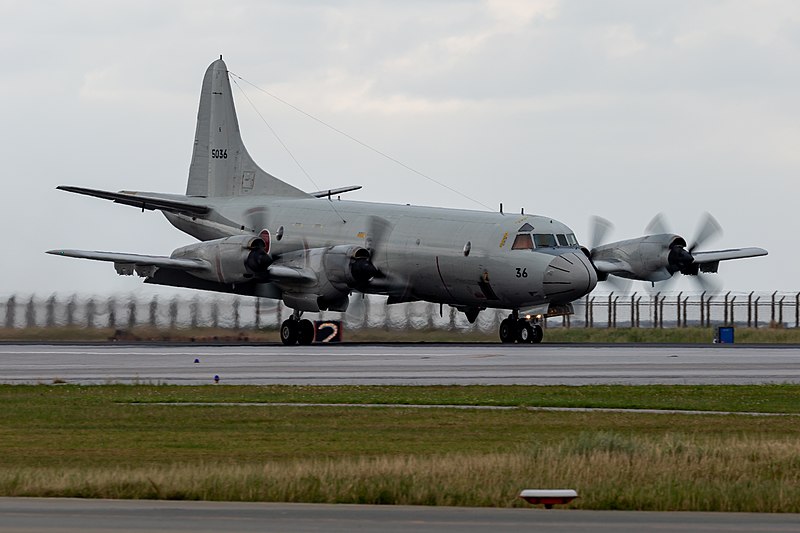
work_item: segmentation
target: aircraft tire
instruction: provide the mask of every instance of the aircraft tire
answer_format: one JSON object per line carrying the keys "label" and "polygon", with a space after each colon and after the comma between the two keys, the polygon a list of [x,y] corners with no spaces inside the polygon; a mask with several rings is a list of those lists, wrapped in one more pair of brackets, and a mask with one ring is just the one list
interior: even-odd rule
{"label": "aircraft tire", "polygon": [[529,342],[536,343],[541,343],[543,339],[544,334],[543,329],[540,324],[536,324],[532,326],[532,334],[531,338]]}
{"label": "aircraft tire", "polygon": [[313,343],[315,334],[313,323],[307,319],[299,320],[297,331],[297,340],[298,344],[303,345],[309,345]]}
{"label": "aircraft tire", "polygon": [[500,339],[502,343],[511,343],[515,342],[517,334],[515,324],[513,320],[507,318],[500,322],[499,333]]}
{"label": "aircraft tire", "polygon": [[533,327],[524,319],[520,319],[518,323],[517,332],[517,341],[520,343],[529,343],[533,342],[534,332]]}
{"label": "aircraft tire", "polygon": [[298,328],[297,321],[292,319],[286,319],[281,325],[280,332],[280,336],[281,340],[284,345],[293,345],[297,343],[298,337]]}

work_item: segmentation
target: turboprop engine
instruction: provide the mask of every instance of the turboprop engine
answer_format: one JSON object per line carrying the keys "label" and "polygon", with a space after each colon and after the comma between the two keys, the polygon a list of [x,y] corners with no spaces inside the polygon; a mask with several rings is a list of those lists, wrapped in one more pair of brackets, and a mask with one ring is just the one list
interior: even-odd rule
{"label": "turboprop engine", "polygon": [[224,283],[240,283],[264,275],[272,262],[272,258],[269,252],[269,239],[262,236],[239,235],[193,244],[177,249],[171,254],[171,258],[192,259],[200,259],[208,262],[209,268],[192,272],[195,276],[212,281]]}
{"label": "turboprop engine", "polygon": [[657,234],[621,241],[599,246],[591,250],[590,255],[593,262],[597,265],[603,264],[605,268],[597,275],[606,277],[610,274],[629,279],[655,282],[670,279],[674,273],[679,272],[686,274],[697,274],[697,265],[692,264],[694,260],[690,252],[686,250],[686,242],[682,237],[672,234]]}

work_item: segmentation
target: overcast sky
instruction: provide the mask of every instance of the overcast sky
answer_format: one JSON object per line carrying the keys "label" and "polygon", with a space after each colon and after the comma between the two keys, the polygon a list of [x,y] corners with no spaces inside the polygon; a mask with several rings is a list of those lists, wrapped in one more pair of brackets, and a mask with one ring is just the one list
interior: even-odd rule
{"label": "overcast sky", "polygon": [[[80,248],[166,255],[193,240],[175,229],[159,214],[54,190],[57,185],[184,193],[189,164],[201,81],[207,65],[222,53],[230,71],[488,206],[548,215],[567,223],[587,245],[591,214],[614,221],[613,240],[639,236],[655,213],[664,211],[674,231],[691,240],[703,210],[713,212],[727,233],[708,247],[763,246],[769,257],[723,263],[719,271],[726,290],[799,290],[796,200],[800,165],[800,1],[412,1],[398,2],[230,1],[226,2],[110,1],[23,2],[4,0],[1,71],[3,190],[0,215],[6,244],[0,266],[0,293],[109,293],[141,290],[140,279],[117,276],[111,265],[44,255],[50,248]],[[353,199],[476,209],[485,208],[422,178],[336,134],[248,86],[241,86],[315,181],[305,177],[234,85],[244,140],[253,157],[266,170],[307,191],[359,183],[365,188],[348,196]]]}

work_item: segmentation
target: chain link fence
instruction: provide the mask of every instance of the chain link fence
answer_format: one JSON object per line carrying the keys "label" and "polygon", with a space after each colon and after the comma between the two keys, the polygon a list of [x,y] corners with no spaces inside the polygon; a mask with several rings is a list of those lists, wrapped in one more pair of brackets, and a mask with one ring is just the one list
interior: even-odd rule
{"label": "chain link fence", "polygon": [[[5,328],[64,327],[131,329],[142,326],[163,329],[211,327],[238,330],[275,328],[293,312],[279,301],[222,294],[144,298],[131,293],[106,297],[80,295],[48,296],[13,294],[0,303],[0,311]],[[650,293],[642,292],[590,295],[573,303],[575,313],[570,316],[546,319],[545,327],[655,328],[731,326],[800,328],[800,292],[730,292],[721,294],[691,293]],[[386,298],[370,295],[353,295],[347,313],[329,312],[305,313],[303,317],[315,320],[343,320],[349,329],[367,328],[476,330],[494,333],[510,311],[490,309],[481,312],[473,325],[468,322],[465,315],[448,306],[421,302],[387,305]]]}

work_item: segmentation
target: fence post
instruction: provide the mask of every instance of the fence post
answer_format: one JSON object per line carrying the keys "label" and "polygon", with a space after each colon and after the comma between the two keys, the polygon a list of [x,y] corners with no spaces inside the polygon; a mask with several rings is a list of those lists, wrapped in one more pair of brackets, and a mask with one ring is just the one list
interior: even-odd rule
{"label": "fence post", "polygon": [[592,328],[594,327],[593,322],[593,308],[594,308],[593,304],[595,300],[595,297],[592,297],[589,303],[589,321],[590,326],[588,326]]}
{"label": "fence post", "polygon": [[705,327],[705,296],[707,291],[703,291],[700,296],[700,326],[701,328]]}
{"label": "fence post", "polygon": [[158,304],[157,297],[158,296],[154,295],[149,304],[149,314],[148,318],[149,318],[148,322],[150,327],[155,328],[157,325],[157,314]]}
{"label": "fence post", "polygon": [[634,292],[631,296],[630,305],[630,327],[633,328],[635,323],[635,297],[637,293],[638,292]]}
{"label": "fence post", "polygon": [[5,328],[11,329],[15,327],[16,303],[16,296],[12,295],[7,301],[6,305]]}
{"label": "fence post", "polygon": [[658,292],[654,295],[653,316],[653,328],[657,328],[658,326],[659,308],[660,292]]}
{"label": "fence post", "polygon": [[711,302],[713,298],[713,296],[709,296],[706,300],[706,321],[707,327],[711,327]]}
{"label": "fence post", "polygon": [[609,330],[612,326],[612,299],[614,292],[615,291],[611,291],[608,296],[607,311],[607,327]]}
{"label": "fence post", "polygon": [[616,296],[613,301],[613,328],[617,329],[616,328],[617,326],[617,302],[620,296]]}
{"label": "fence post", "polygon": [[800,292],[798,292],[795,297],[795,328],[800,328]]}
{"label": "fence post", "polygon": [[771,323],[774,324],[775,322],[775,303],[776,303],[775,299],[778,291],[776,291],[772,293],[771,302]]}
{"label": "fence post", "polygon": [[732,291],[729,291],[725,294],[724,299],[724,319],[723,323],[726,327],[728,324],[728,298],[731,292]]}
{"label": "fence post", "polygon": [[211,303],[211,315],[212,327],[215,329],[219,327],[219,304],[218,299],[216,296]]}
{"label": "fence post", "polygon": [[779,314],[778,327],[783,327],[783,304],[785,297],[783,295],[779,301]]}
{"label": "fence post", "polygon": [[[97,310],[96,301],[91,297],[86,304],[86,324],[88,328],[95,328],[95,321]],[[69,324],[70,318],[70,311],[69,313],[70,306],[73,302],[71,299],[67,304],[67,321]]]}
{"label": "fence post", "polygon": [[757,330],[759,326],[758,313],[758,306],[760,298],[760,296],[755,299],[754,304],[754,326]]}
{"label": "fence post", "polygon": [[[261,328],[261,314],[260,310],[261,298],[256,296],[255,301],[255,311],[254,309],[255,317],[255,329],[257,330]],[[281,326],[279,323],[278,325],[279,329]]]}
{"label": "fence post", "polygon": [[109,298],[107,301],[107,306],[109,315],[108,320],[108,327],[112,329],[116,329],[116,302],[114,298]]}
{"label": "fence post", "polygon": [[747,326],[749,329],[752,325],[752,308],[751,310],[752,303],[752,299],[754,292],[755,291],[751,291],[748,296],[748,303]]}
{"label": "fence post", "polygon": [[681,326],[681,307],[682,297],[683,291],[679,292],[676,298],[676,327],[680,328]]}
{"label": "fence post", "polygon": [[46,305],[46,315],[45,326],[49,328],[54,327],[56,322],[55,317],[56,297],[55,293],[48,298]]}
{"label": "fence post", "polygon": [[735,327],[734,309],[736,297],[734,295],[730,302],[730,325]]}
{"label": "fence post", "polygon": [[683,327],[686,328],[687,326],[687,309],[689,297],[688,295],[684,300],[683,305]]}
{"label": "fence post", "polygon": [[136,325],[137,321],[136,310],[136,300],[132,295],[128,305],[128,329],[133,329]]}
{"label": "fence post", "polygon": [[[239,331],[240,327],[240,298],[236,296],[232,304],[233,311],[234,329]],[[280,324],[277,325],[280,327]]]}
{"label": "fence post", "polygon": [[36,316],[35,297],[32,295],[29,300],[28,304],[26,306],[25,320],[27,328],[32,328],[36,326]]}
{"label": "fence post", "polygon": [[642,298],[641,296],[637,298],[636,303],[636,329],[640,328],[640,302]]}
{"label": "fence post", "polygon": [[659,304],[659,328],[663,330],[663,319],[664,313],[663,309],[665,300],[666,300],[666,296],[663,296]]}

